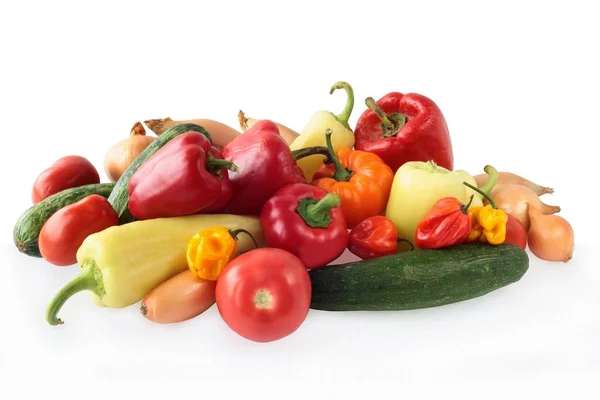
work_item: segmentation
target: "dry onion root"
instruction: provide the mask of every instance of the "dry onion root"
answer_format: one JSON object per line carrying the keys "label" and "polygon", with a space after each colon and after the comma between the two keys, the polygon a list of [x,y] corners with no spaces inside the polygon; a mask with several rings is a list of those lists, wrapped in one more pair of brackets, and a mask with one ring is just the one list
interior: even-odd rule
{"label": "dry onion root", "polygon": [[116,182],[124,172],[144,149],[150,145],[156,138],[147,136],[143,125],[137,121],[131,129],[129,137],[113,145],[108,151],[104,160],[104,169],[108,179],[112,182]]}
{"label": "dry onion root", "polygon": [[[289,146],[300,134],[284,125],[275,122],[279,129],[280,135],[285,139]],[[247,118],[241,109],[238,114],[238,118],[241,129],[243,133],[253,126],[257,122],[261,119]]]}
{"label": "dry onion root", "polygon": [[[527,187],[533,191],[537,196],[554,193],[554,189],[549,187],[541,186],[531,181],[516,174],[508,172],[499,172],[497,184],[519,184]],[[487,174],[480,174],[475,176],[474,177],[478,186],[483,185],[487,179]]]}
{"label": "dry onion root", "polygon": [[235,129],[218,121],[207,119],[174,120],[168,117],[167,118],[157,119],[152,119],[144,121],[145,125],[158,136],[162,135],[168,129],[181,124],[189,123],[198,125],[206,129],[209,133],[215,145],[222,148],[238,137],[241,133]]}
{"label": "dry onion root", "polygon": [[558,206],[547,205],[541,201],[536,193],[529,187],[519,184],[511,183],[513,184],[497,184],[490,193],[490,196],[496,204],[498,208],[513,216],[522,223],[526,231],[529,231],[530,225],[530,221],[528,211],[528,203],[537,209],[543,214],[548,215],[560,212],[561,208]]}
{"label": "dry onion root", "polygon": [[528,235],[528,241],[531,252],[539,258],[543,260],[549,261],[568,262],[572,257],[574,249],[574,232],[572,226],[565,219],[558,215],[545,215],[537,208],[529,204],[528,213],[531,223]]}

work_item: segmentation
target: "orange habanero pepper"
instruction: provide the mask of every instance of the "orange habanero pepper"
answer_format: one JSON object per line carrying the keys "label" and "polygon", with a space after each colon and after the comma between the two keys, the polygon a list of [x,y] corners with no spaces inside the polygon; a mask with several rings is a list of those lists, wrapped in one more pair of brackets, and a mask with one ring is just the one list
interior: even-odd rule
{"label": "orange habanero pepper", "polygon": [[331,131],[329,128],[326,132],[326,138],[330,163],[324,163],[315,174],[312,184],[322,188],[331,193],[339,194],[341,201],[341,208],[349,229],[353,228],[361,222],[370,217],[383,214],[385,210],[389,197],[394,174],[391,168],[383,162],[381,158],[373,153],[343,147],[339,149],[336,156],[331,144]]}

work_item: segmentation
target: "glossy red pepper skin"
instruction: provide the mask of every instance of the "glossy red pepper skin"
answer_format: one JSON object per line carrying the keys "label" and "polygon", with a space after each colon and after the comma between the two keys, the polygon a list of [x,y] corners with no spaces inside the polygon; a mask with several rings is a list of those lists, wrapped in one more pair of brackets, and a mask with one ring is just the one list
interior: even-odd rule
{"label": "glossy red pepper skin", "polygon": [[439,200],[426,215],[417,227],[415,238],[415,247],[423,249],[435,249],[448,247],[463,243],[467,240],[472,228],[471,221],[467,213],[468,205],[464,205],[457,199],[453,197],[447,197]]}
{"label": "glossy red pepper skin", "polygon": [[297,256],[308,269],[322,268],[338,258],[346,249],[348,242],[348,231],[343,212],[339,206],[329,209],[330,221],[326,227],[310,227],[298,211],[300,203],[303,199],[311,199],[320,200],[329,194],[325,190],[309,184],[298,183],[285,186],[269,199],[263,208],[260,217],[261,225],[267,244],[271,247],[285,250]]}
{"label": "glossy red pepper skin", "polygon": [[226,213],[241,215],[259,216],[264,205],[278,190],[289,184],[306,182],[303,172],[297,165],[286,141],[280,135],[277,125],[270,120],[263,120],[258,122],[244,133],[223,148],[223,157],[227,160],[233,162],[238,168],[238,172],[229,171],[229,177],[232,183],[233,195],[225,210]]}
{"label": "glossy red pepper skin", "polygon": [[45,260],[57,266],[67,266],[75,264],[77,252],[86,237],[92,234],[117,225],[119,219],[111,204],[103,197],[99,195],[90,195],[57,211],[47,220],[40,231],[39,240],[40,253]]}
{"label": "glossy red pepper skin", "polygon": [[348,250],[361,259],[372,259],[394,254],[396,253],[398,245],[398,239],[397,230],[393,222],[384,216],[378,215],[365,219],[354,228],[349,235]]}
{"label": "glossy red pepper skin", "polygon": [[209,170],[210,163],[209,154],[218,159],[222,156],[217,149],[212,147],[210,141],[203,135],[193,132],[189,132],[180,135],[173,139],[159,150],[138,169],[131,178],[128,189],[130,198],[129,203],[129,208],[132,215],[138,220],[172,217],[211,212],[223,206],[230,200],[232,193],[231,183],[225,168],[215,171]]}
{"label": "glossy red pepper skin", "polygon": [[375,102],[387,115],[398,113],[407,117],[407,121],[394,136],[384,137],[382,122],[373,110],[369,108],[359,117],[355,130],[355,149],[374,153],[381,157],[387,165],[391,167],[394,172],[405,163],[411,161],[433,161],[438,165],[450,170],[454,169],[453,149],[446,121],[439,107],[430,99],[422,95],[413,93],[405,94],[397,92],[391,92]]}

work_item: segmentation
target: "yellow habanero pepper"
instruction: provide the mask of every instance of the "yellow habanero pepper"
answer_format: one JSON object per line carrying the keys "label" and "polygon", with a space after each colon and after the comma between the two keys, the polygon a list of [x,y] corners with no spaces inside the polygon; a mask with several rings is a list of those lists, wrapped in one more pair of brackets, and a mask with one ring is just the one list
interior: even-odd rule
{"label": "yellow habanero pepper", "polygon": [[250,236],[256,247],[258,246],[251,233],[243,229],[231,230],[222,226],[217,226],[204,229],[194,235],[190,240],[187,247],[186,256],[188,266],[193,273],[202,279],[215,281],[223,269],[237,254],[237,234],[244,233]]}
{"label": "yellow habanero pepper", "polygon": [[[337,89],[344,89],[347,94],[347,101],[342,113],[337,116],[328,111],[322,110],[315,112],[300,134],[289,146],[292,151],[315,146],[327,146],[324,132],[330,128],[333,132],[331,139],[333,148],[336,155],[340,148],[345,147],[352,149],[355,141],[354,134],[348,123],[349,118],[353,110],[354,104],[354,95],[353,90],[350,84],[346,82],[341,81],[334,84],[330,90],[330,95]],[[308,182],[312,181],[312,177],[317,170],[323,163],[323,156],[318,154],[302,158],[297,161],[297,165],[301,168]]]}
{"label": "yellow habanero pepper", "polygon": [[[477,241],[494,245],[499,245],[505,242],[506,236],[506,227],[508,220],[508,216],[503,210],[497,209],[495,203],[486,193],[485,198],[489,201],[489,205],[473,207],[468,210],[468,215],[471,221],[472,229],[467,240],[469,243]],[[465,185],[470,186],[466,182]]]}

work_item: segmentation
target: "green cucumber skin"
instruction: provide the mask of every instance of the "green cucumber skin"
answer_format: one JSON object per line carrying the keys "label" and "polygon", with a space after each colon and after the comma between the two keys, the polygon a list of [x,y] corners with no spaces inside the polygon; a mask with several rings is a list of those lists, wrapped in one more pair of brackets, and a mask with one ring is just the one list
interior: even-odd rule
{"label": "green cucumber skin", "polygon": [[506,244],[498,245],[465,244],[443,249],[433,250],[419,250],[368,260],[329,266],[309,271],[312,285],[311,308],[316,310],[335,311],[389,311],[417,309],[435,307],[476,298],[484,295],[520,280],[529,268],[529,258],[526,252],[517,246]]}
{"label": "green cucumber skin", "polygon": [[90,195],[95,194],[108,198],[116,184],[112,183],[101,183],[97,184],[84,185],[79,187],[67,189],[50,196],[26,210],[19,218],[16,223],[13,230],[13,239],[16,246],[19,251],[29,256],[34,257],[41,258],[38,242],[38,238],[41,230],[46,221],[57,211],[66,206],[74,203]]}
{"label": "green cucumber skin", "polygon": [[124,172],[117,182],[114,190],[108,199],[109,202],[117,213],[119,217],[119,224],[132,223],[135,219],[129,211],[128,206],[129,197],[128,186],[132,176],[142,164],[146,161],[161,148],[174,138],[181,134],[192,131],[202,134],[208,138],[212,142],[212,138],[207,130],[201,126],[194,124],[187,123],[172,127],[167,130],[141,152],[132,163]]}

